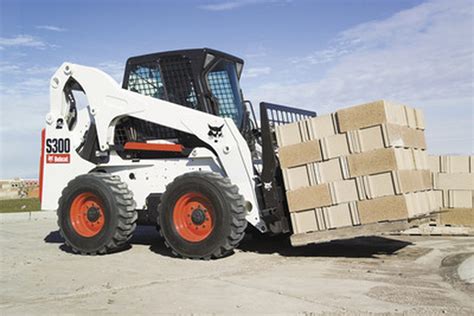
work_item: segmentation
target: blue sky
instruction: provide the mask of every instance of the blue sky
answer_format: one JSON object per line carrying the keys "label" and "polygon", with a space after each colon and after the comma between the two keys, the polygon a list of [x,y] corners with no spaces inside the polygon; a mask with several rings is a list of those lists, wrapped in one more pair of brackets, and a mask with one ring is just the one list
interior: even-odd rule
{"label": "blue sky", "polygon": [[473,117],[473,5],[467,0],[398,1],[392,0],[351,1],[267,0],[123,1],[14,1],[0,0],[1,25],[0,34],[0,103],[1,118],[0,177],[36,177],[39,157],[39,133],[44,124],[44,117],[48,110],[48,81],[55,69],[65,60],[101,68],[120,82],[125,61],[130,56],[166,50],[197,47],[210,47],[228,52],[246,59],[242,81],[244,95],[256,104],[264,100],[316,110],[320,115],[340,108],[382,98],[406,103],[425,110],[429,151],[433,153],[472,153],[474,140]]}

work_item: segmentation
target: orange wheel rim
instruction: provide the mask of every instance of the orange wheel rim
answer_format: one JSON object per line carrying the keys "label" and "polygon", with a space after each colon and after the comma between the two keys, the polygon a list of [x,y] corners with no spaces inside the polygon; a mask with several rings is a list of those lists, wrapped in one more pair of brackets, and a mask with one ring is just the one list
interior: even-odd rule
{"label": "orange wheel rim", "polygon": [[200,193],[194,192],[190,192],[182,195],[176,202],[173,211],[173,220],[176,231],[182,238],[190,242],[199,242],[205,239],[210,235],[214,228],[214,210],[211,203],[207,197]]}
{"label": "orange wheel rim", "polygon": [[85,237],[92,237],[96,235],[101,231],[105,223],[103,202],[96,195],[90,192],[85,192],[76,196],[71,204],[70,213],[70,220],[73,228],[78,235]]}

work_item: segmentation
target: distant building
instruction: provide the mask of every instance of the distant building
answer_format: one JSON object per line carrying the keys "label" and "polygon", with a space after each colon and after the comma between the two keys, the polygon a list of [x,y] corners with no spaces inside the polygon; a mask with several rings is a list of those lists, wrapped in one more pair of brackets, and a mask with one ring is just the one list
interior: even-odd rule
{"label": "distant building", "polygon": [[8,179],[0,180],[0,199],[10,199],[30,197],[39,197],[39,184],[38,180],[34,179],[24,179],[16,178],[14,179]]}

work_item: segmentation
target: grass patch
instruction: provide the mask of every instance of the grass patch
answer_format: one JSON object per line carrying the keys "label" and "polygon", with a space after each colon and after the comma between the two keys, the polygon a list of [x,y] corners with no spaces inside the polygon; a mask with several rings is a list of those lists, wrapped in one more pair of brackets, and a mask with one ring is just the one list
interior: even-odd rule
{"label": "grass patch", "polygon": [[40,209],[40,202],[39,198],[24,198],[22,199],[18,199],[0,200],[0,213],[26,212],[39,211]]}

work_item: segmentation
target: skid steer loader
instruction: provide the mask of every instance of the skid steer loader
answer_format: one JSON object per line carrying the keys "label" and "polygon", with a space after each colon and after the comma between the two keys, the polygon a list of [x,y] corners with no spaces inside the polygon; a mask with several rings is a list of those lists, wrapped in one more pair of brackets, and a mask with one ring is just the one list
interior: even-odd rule
{"label": "skid steer loader", "polygon": [[[42,145],[40,171],[40,195],[43,210],[57,210],[60,231],[66,242],[75,252],[83,254],[104,254],[122,248],[131,237],[137,223],[156,223],[167,246],[177,255],[187,258],[209,259],[222,257],[232,252],[242,239],[249,223],[262,233],[283,234],[291,231],[283,181],[276,151],[277,147],[274,134],[274,126],[314,116],[314,112],[261,102],[259,122],[250,102],[244,101],[239,82],[244,60],[212,49],[192,49],[159,53],[129,58],[126,64],[122,87],[101,70],[65,62],[50,79],[50,110],[46,117],[46,127],[42,132]],[[86,97],[87,103],[82,105],[77,100]]]}

